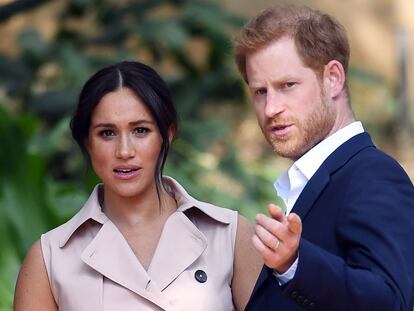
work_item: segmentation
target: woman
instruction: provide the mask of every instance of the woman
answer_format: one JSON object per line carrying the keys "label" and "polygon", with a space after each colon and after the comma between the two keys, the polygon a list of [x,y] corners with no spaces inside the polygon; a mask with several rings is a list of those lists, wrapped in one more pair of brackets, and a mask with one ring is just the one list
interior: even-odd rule
{"label": "woman", "polygon": [[194,199],[172,178],[162,177],[162,171],[169,147],[177,129],[176,112],[165,82],[149,66],[136,62],[122,62],[98,71],[85,85],[80,95],[78,106],[71,123],[72,135],[89,158],[94,170],[103,183],[97,186],[81,210],[68,222],[43,235],[29,251],[21,268],[16,287],[14,310],[89,310],[244,310],[262,264],[251,243],[252,227],[248,221],[233,211],[217,207]]}

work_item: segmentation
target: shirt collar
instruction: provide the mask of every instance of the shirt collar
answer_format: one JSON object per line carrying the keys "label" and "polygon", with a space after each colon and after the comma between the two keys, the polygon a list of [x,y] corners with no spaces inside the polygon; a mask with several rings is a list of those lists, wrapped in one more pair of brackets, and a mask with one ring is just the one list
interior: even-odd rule
{"label": "shirt collar", "polygon": [[329,155],[333,153],[338,147],[354,136],[363,132],[365,132],[361,122],[355,121],[334,133],[316,145],[295,162],[293,165],[297,167],[309,181]]}
{"label": "shirt collar", "polygon": [[334,133],[316,145],[295,162],[294,162],[290,168],[286,171],[275,181],[274,186],[278,195],[285,200],[288,197],[291,190],[291,176],[295,176],[297,180],[302,180],[304,187],[307,182],[312,177],[329,155],[333,153],[338,147],[351,138],[356,135],[365,131],[360,121],[355,121]]}
{"label": "shirt collar", "polygon": [[[198,209],[211,218],[221,223],[228,224],[232,221],[230,213],[223,213],[222,209],[211,204],[197,200],[188,194],[182,186],[177,181],[170,177],[165,176],[163,179],[166,190],[172,194],[177,202],[177,212],[184,212],[192,208],[196,208]],[[64,247],[67,242],[80,226],[81,226],[86,222],[91,219],[103,225],[106,221],[110,221],[103,211],[99,202],[99,197],[103,192],[103,184],[98,184],[94,189],[81,210],[72,218],[67,222],[66,226],[67,230],[65,230],[60,242],[60,247]]]}

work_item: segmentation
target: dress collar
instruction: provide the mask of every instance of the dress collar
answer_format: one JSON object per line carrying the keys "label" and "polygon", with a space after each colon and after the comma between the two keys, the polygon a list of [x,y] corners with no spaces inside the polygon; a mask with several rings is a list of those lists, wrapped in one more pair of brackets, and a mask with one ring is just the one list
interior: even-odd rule
{"label": "dress collar", "polygon": [[[213,219],[224,224],[228,224],[231,223],[231,217],[229,213],[223,213],[221,209],[211,204],[204,202],[198,200],[189,195],[186,191],[177,181],[170,177],[165,176],[162,180],[167,191],[172,194],[177,202],[177,212],[183,213],[192,208],[196,208]],[[91,219],[103,225],[105,223],[110,220],[102,210],[99,200],[99,196],[103,191],[103,184],[97,184],[85,204],[79,212],[67,222],[67,230],[65,230],[60,241],[60,247],[64,247],[68,241],[78,228],[82,226],[86,222]]]}

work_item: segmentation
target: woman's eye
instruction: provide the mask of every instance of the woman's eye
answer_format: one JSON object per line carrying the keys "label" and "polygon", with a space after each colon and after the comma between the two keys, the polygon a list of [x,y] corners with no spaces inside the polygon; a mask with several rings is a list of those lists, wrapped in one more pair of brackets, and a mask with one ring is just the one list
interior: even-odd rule
{"label": "woman's eye", "polygon": [[110,137],[115,135],[115,133],[111,130],[108,129],[100,131],[99,135],[103,137]]}
{"label": "woman's eye", "polygon": [[150,131],[148,130],[150,129],[143,127],[139,127],[134,129],[134,134],[140,135],[145,134]]}

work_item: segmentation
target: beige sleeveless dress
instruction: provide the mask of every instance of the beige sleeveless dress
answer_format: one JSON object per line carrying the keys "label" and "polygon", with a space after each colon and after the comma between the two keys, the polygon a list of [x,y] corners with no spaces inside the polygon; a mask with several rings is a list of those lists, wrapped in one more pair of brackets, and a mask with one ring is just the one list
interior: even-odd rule
{"label": "beige sleeveless dress", "polygon": [[147,272],[142,266],[118,229],[106,216],[102,211],[98,201],[98,185],[94,190],[82,209],[68,222],[41,236],[41,243],[44,260],[54,298],[61,311],[85,311],[100,310],[105,311],[160,310],[183,311],[221,311],[234,310],[231,291],[234,251],[237,226],[237,212],[211,205],[194,199],[173,179],[166,177],[164,181],[178,203],[178,209],[166,221],[157,247]]}

